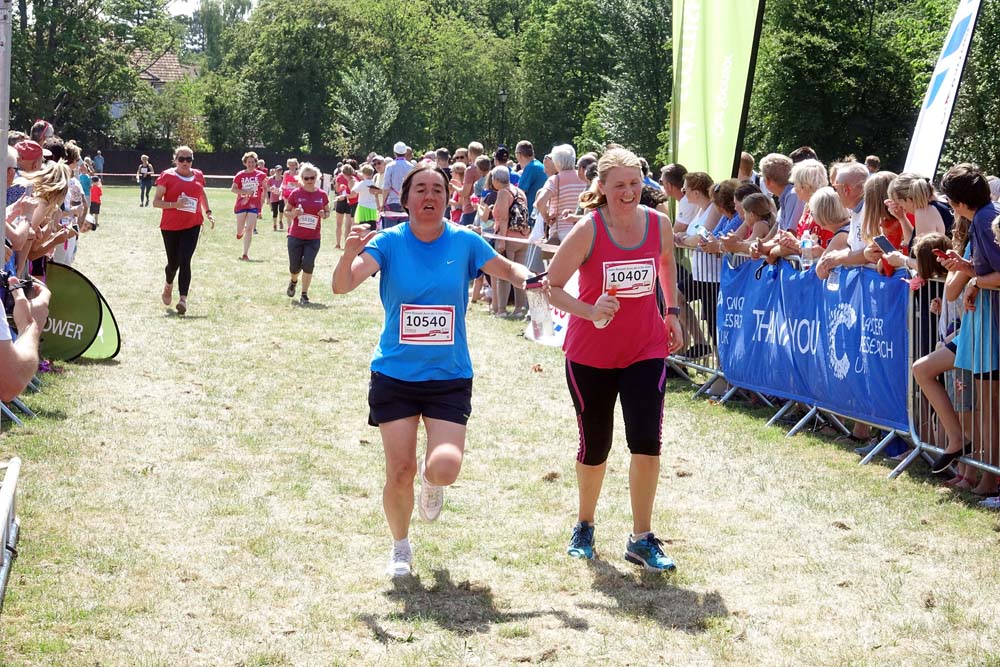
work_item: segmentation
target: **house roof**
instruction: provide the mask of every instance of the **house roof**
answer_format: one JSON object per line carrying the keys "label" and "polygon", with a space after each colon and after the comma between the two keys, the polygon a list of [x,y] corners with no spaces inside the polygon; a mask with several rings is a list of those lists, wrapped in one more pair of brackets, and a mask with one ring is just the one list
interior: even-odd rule
{"label": "house roof", "polygon": [[154,60],[154,54],[145,50],[135,50],[132,54],[132,64],[139,72],[140,79],[147,82],[156,89],[170,82],[183,80],[192,76],[196,75],[196,67],[185,65],[180,63],[175,53],[169,52],[163,54]]}

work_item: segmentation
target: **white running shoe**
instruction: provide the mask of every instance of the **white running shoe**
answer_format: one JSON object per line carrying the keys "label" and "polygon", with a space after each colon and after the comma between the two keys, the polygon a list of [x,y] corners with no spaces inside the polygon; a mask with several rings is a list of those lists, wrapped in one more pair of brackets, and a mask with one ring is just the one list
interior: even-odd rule
{"label": "white running shoe", "polygon": [[407,541],[405,545],[399,546],[394,544],[389,556],[386,572],[390,577],[403,577],[410,576],[412,572],[412,548]]}
{"label": "white running shoe", "polygon": [[425,465],[422,459],[419,465],[420,488],[418,496],[418,507],[419,515],[422,520],[430,522],[436,520],[439,516],[443,507],[444,495],[444,488],[429,483],[424,476],[424,471]]}

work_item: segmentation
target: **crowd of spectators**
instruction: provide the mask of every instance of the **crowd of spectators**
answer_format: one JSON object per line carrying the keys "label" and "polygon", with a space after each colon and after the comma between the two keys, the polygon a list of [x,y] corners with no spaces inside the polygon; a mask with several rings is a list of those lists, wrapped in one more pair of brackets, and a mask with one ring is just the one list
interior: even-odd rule
{"label": "crowd of spectators", "polygon": [[77,252],[79,236],[96,228],[102,190],[101,179],[90,158],[83,159],[79,146],[56,135],[51,124],[40,119],[27,132],[9,131],[6,155],[6,212],[4,226],[5,243],[2,292],[6,316],[0,324],[0,366],[5,369],[0,387],[0,399],[10,400],[23,390],[38,368],[38,344],[48,313],[49,294],[44,285],[46,266],[50,260],[72,265]]}

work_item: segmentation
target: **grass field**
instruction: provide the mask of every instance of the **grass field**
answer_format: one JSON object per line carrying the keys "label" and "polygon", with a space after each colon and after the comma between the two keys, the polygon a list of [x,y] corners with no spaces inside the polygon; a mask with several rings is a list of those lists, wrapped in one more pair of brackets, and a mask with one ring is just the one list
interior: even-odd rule
{"label": "grass field", "polygon": [[62,365],[27,402],[41,417],[0,437],[0,459],[23,458],[19,505],[23,532],[0,624],[0,664],[77,666],[588,665],[1000,665],[998,519],[916,473],[888,483],[884,466],[859,467],[852,450],[809,434],[786,440],[779,429],[764,429],[765,413],[692,401],[690,386],[674,384],[667,400],[662,475],[654,523],[679,565],[671,577],[642,575],[620,557],[628,529],[627,456],[620,422],[597,522],[598,560],[580,563],[563,555],[575,517],[575,420],[563,377],[561,352],[523,341],[518,324],[491,319],[476,305],[468,317],[477,382],[465,466],[437,524],[413,524],[416,578],[393,583],[382,575],[390,538],[381,512],[382,454],[378,431],[366,425],[367,366],[382,322],[375,281],[338,298],[328,288],[337,252],[324,241],[308,309],[286,298],[286,237],[264,224],[251,249],[252,262],[239,262],[228,191],[210,192],[220,224],[204,234],[196,257],[188,317],[180,318],[160,304],[163,258],[156,210],[136,207],[136,188],[106,188],[101,230],[82,239],[77,266],[101,288],[118,317],[123,339],[122,354],[112,362]]}

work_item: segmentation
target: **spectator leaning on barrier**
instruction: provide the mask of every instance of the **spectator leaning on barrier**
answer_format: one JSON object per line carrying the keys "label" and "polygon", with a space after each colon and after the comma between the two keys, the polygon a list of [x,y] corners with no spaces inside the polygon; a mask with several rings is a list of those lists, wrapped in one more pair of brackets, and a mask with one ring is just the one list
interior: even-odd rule
{"label": "spectator leaning on barrier", "polygon": [[0,375],[0,400],[5,402],[13,400],[22,392],[38,369],[39,359],[38,347],[48,314],[50,293],[43,283],[37,281],[28,287],[20,288],[18,279],[10,277],[5,288],[13,298],[13,306],[12,317],[18,334],[14,341],[6,317],[0,317],[0,368],[5,369]]}
{"label": "spectator leaning on barrier", "polygon": [[684,190],[684,182],[687,170],[682,164],[672,163],[663,167],[661,171],[661,183],[667,195],[676,201],[676,214],[674,224],[674,232],[684,232],[700,211],[697,206],[690,202]]}
{"label": "spectator leaning on barrier", "polygon": [[850,213],[850,231],[848,235],[848,247],[837,251],[825,253],[816,268],[818,277],[825,279],[835,266],[857,266],[865,263],[864,250],[867,244],[862,240],[861,232],[864,204],[864,184],[869,176],[867,169],[857,162],[847,162],[840,165],[832,184],[838,195],[842,204]]}
{"label": "spectator leaning on barrier", "polygon": [[[949,346],[955,354],[955,366],[973,372],[974,392],[979,401],[979,442],[975,444],[982,448],[980,459],[997,463],[1000,444],[1000,412],[997,408],[1000,377],[1000,335],[998,321],[1000,312],[1000,250],[992,225],[997,213],[991,203],[989,187],[985,177],[975,165],[966,163],[953,166],[942,179],[942,189],[956,214],[971,220],[969,231],[969,259],[964,259],[952,250],[941,262],[950,271],[959,271],[970,277],[964,299],[966,310],[958,336]],[[935,472],[943,471],[956,457],[974,454],[973,442],[965,442],[950,402],[931,386],[926,377],[920,378],[919,371],[929,373],[935,370],[933,364],[926,364],[930,368],[920,369],[915,364],[914,373],[945,426],[949,445],[932,467]],[[996,477],[985,473],[977,490],[987,493],[996,493]],[[991,501],[999,507],[1000,501]]]}
{"label": "spectator leaning on barrier", "polygon": [[778,195],[778,229],[787,231],[794,228],[801,216],[804,204],[794,195],[794,187],[790,181],[793,162],[791,158],[777,153],[773,153],[764,157],[761,161],[761,171],[764,178],[764,183],[768,191]]}
{"label": "spectator leaning on barrier", "polygon": [[867,262],[877,264],[879,270],[883,275],[891,276],[895,268],[884,259],[884,251],[873,241],[877,236],[884,236],[894,248],[904,254],[908,254],[914,231],[912,224],[905,216],[898,218],[891,214],[888,204],[889,200],[889,186],[896,174],[886,171],[881,171],[866,180],[864,190],[866,203],[862,223],[862,238],[866,244],[864,255]]}
{"label": "spectator leaning on barrier", "polygon": [[946,204],[937,200],[933,187],[927,179],[912,173],[901,173],[890,183],[888,192],[891,202],[888,206],[891,213],[902,223],[906,216],[912,216],[916,239],[928,234],[950,234],[954,219],[953,214]]}

